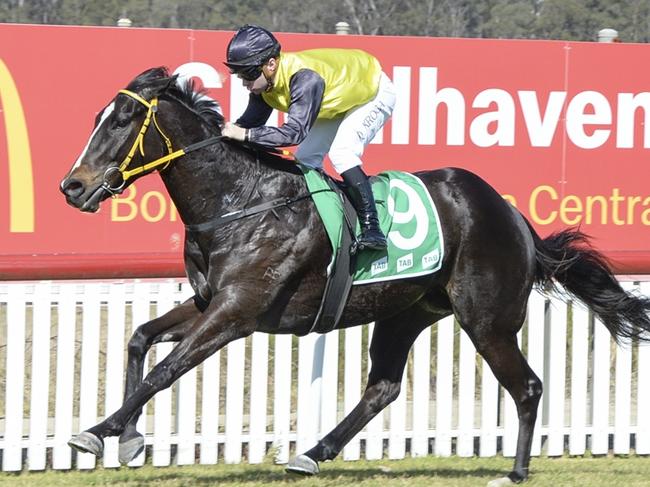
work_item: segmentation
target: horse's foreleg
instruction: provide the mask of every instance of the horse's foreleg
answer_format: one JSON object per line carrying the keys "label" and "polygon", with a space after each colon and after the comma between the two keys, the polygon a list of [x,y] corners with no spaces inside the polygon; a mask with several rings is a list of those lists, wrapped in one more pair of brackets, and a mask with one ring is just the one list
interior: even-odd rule
{"label": "horse's foreleg", "polygon": [[241,310],[232,306],[220,306],[213,304],[196,319],[191,329],[169,354],[153,368],[143,381],[136,385],[132,393],[128,395],[120,408],[102,422],[72,438],[68,444],[79,451],[100,455],[103,450],[103,437],[121,435],[129,422],[158,391],[168,388],[185,373],[230,342],[249,335],[255,330],[254,320],[246,320],[245,325],[241,320]]}
{"label": "horse's foreleg", "polygon": [[314,448],[290,461],[286,468],[288,472],[311,475],[319,472],[318,462],[335,458],[349,441],[382,410],[399,396],[404,369],[410,348],[421,331],[436,320],[419,308],[412,308],[389,320],[377,321],[374,330],[370,350],[372,364],[366,389],[359,403],[334,429],[318,442]]}
{"label": "horse's foreleg", "polygon": [[[153,344],[164,342],[180,341],[186,334],[200,314],[192,298],[162,315],[138,327],[133,334],[129,341],[124,400],[128,398],[142,381],[144,366],[144,361],[146,354]],[[128,423],[119,440],[119,462],[128,463],[140,453],[144,447],[144,438],[136,429],[137,420],[142,412],[141,407]]]}

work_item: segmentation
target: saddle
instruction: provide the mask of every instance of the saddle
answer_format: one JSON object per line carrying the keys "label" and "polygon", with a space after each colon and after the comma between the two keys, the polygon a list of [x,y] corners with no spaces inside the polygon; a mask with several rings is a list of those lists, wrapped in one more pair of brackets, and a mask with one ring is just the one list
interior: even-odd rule
{"label": "saddle", "polygon": [[321,218],[333,250],[333,257],[328,269],[328,277],[320,306],[310,332],[326,333],[336,328],[347,303],[352,285],[416,277],[436,272],[441,268],[444,254],[443,234],[438,214],[428,189],[416,175],[400,171],[385,171],[370,178],[382,231],[388,237],[388,247],[384,249],[357,251],[359,247],[356,236],[359,232],[357,213],[343,190],[344,183],[333,179],[323,171],[303,165],[284,151],[263,151],[253,148],[259,152],[271,152],[284,157],[275,160],[288,162],[287,167],[303,175],[307,184],[308,192],[292,199],[280,198],[222,216],[214,221],[194,226],[185,226],[188,231],[202,230],[205,225],[216,226],[278,207],[289,206],[306,198],[312,199]]}
{"label": "saddle", "polygon": [[309,332],[326,333],[336,328],[339,322],[348,300],[353,281],[357,252],[357,241],[355,231],[358,215],[342,189],[343,182],[336,181],[324,172],[320,171],[322,176],[334,193],[341,199],[346,231],[341,232],[341,239],[333,257],[331,268],[317,315]]}
{"label": "saddle", "polygon": [[306,178],[308,188],[327,232],[333,249],[333,259],[320,309],[311,331],[325,333],[336,327],[346,304],[352,285],[373,283],[421,276],[436,272],[441,268],[444,250],[442,229],[435,205],[424,183],[415,175],[399,171],[386,171],[370,178],[378,212],[379,222],[384,233],[388,238],[387,249],[369,249],[359,252],[356,237],[359,231],[357,227],[357,214],[341,189],[342,185],[321,171],[298,164]]}

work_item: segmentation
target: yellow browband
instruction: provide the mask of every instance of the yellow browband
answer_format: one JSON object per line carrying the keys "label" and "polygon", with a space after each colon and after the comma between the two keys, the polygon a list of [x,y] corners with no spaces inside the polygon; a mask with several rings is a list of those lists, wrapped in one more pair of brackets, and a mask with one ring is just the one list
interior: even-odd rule
{"label": "yellow browband", "polygon": [[[123,89],[118,92],[127,95],[145,106],[148,110],[142,126],[128,154],[118,168],[122,176],[124,182],[136,175],[165,164],[164,170],[172,160],[182,156],[186,153],[182,149],[174,151],[170,140],[161,129],[157,121],[156,116],[158,105],[158,99],[154,98],[149,102],[136,93]],[[132,170],[126,170],[138,148],[143,158],[145,154],[143,144],[144,137],[152,120],[157,130],[165,142],[169,154],[151,162],[138,167]]]}

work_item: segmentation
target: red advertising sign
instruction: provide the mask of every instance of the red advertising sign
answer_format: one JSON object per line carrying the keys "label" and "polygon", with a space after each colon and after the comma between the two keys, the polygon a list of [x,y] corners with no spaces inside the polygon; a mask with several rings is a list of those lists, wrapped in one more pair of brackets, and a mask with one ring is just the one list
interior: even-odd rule
{"label": "red advertising sign", "polygon": [[[396,85],[399,97],[392,119],[368,148],[363,163],[369,174],[385,169],[419,170],[458,165],[478,173],[521,210],[543,236],[566,226],[580,226],[623,272],[650,273],[650,166],[647,161],[650,145],[650,79],[637,66],[650,56],[650,45],[604,44],[564,42],[277,34],[286,51],[328,46],[362,48],[376,55]],[[150,67],[166,65],[170,70],[195,76],[221,105],[227,118],[235,120],[245,107],[247,95],[237,78],[231,78],[222,63],[231,32],[175,30],[0,25],[0,177],[5,189],[0,192],[0,279],[182,274],[182,224],[157,175],[141,179],[120,197],[104,202],[100,214],[85,215],[67,206],[57,186],[83,149],[92,130],[95,115],[135,76]]]}

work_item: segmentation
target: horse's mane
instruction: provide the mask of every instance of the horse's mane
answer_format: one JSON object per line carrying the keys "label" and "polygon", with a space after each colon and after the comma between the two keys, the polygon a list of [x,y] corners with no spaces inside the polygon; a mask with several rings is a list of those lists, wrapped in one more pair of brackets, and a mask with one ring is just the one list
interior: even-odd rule
{"label": "horse's mane", "polygon": [[[171,96],[198,115],[207,125],[215,130],[222,127],[225,121],[219,103],[207,95],[205,90],[198,89],[193,79],[180,78],[176,75],[171,75],[166,67],[156,67],[148,70],[139,75],[127,86],[128,90],[139,92],[155,86],[159,87],[166,84],[162,92]],[[295,174],[302,174],[299,168],[293,163],[278,155],[244,146],[231,140],[230,144],[235,145],[244,152],[252,152],[257,160],[277,169]]]}
{"label": "horse's mane", "polygon": [[138,92],[146,89],[154,84],[158,86],[167,83],[164,93],[170,95],[201,117],[210,127],[220,127],[224,125],[224,120],[219,103],[207,95],[205,90],[198,89],[193,79],[184,78],[180,78],[176,75],[170,75],[169,70],[165,67],[156,67],[148,70],[139,75],[128,85],[127,89]]}

